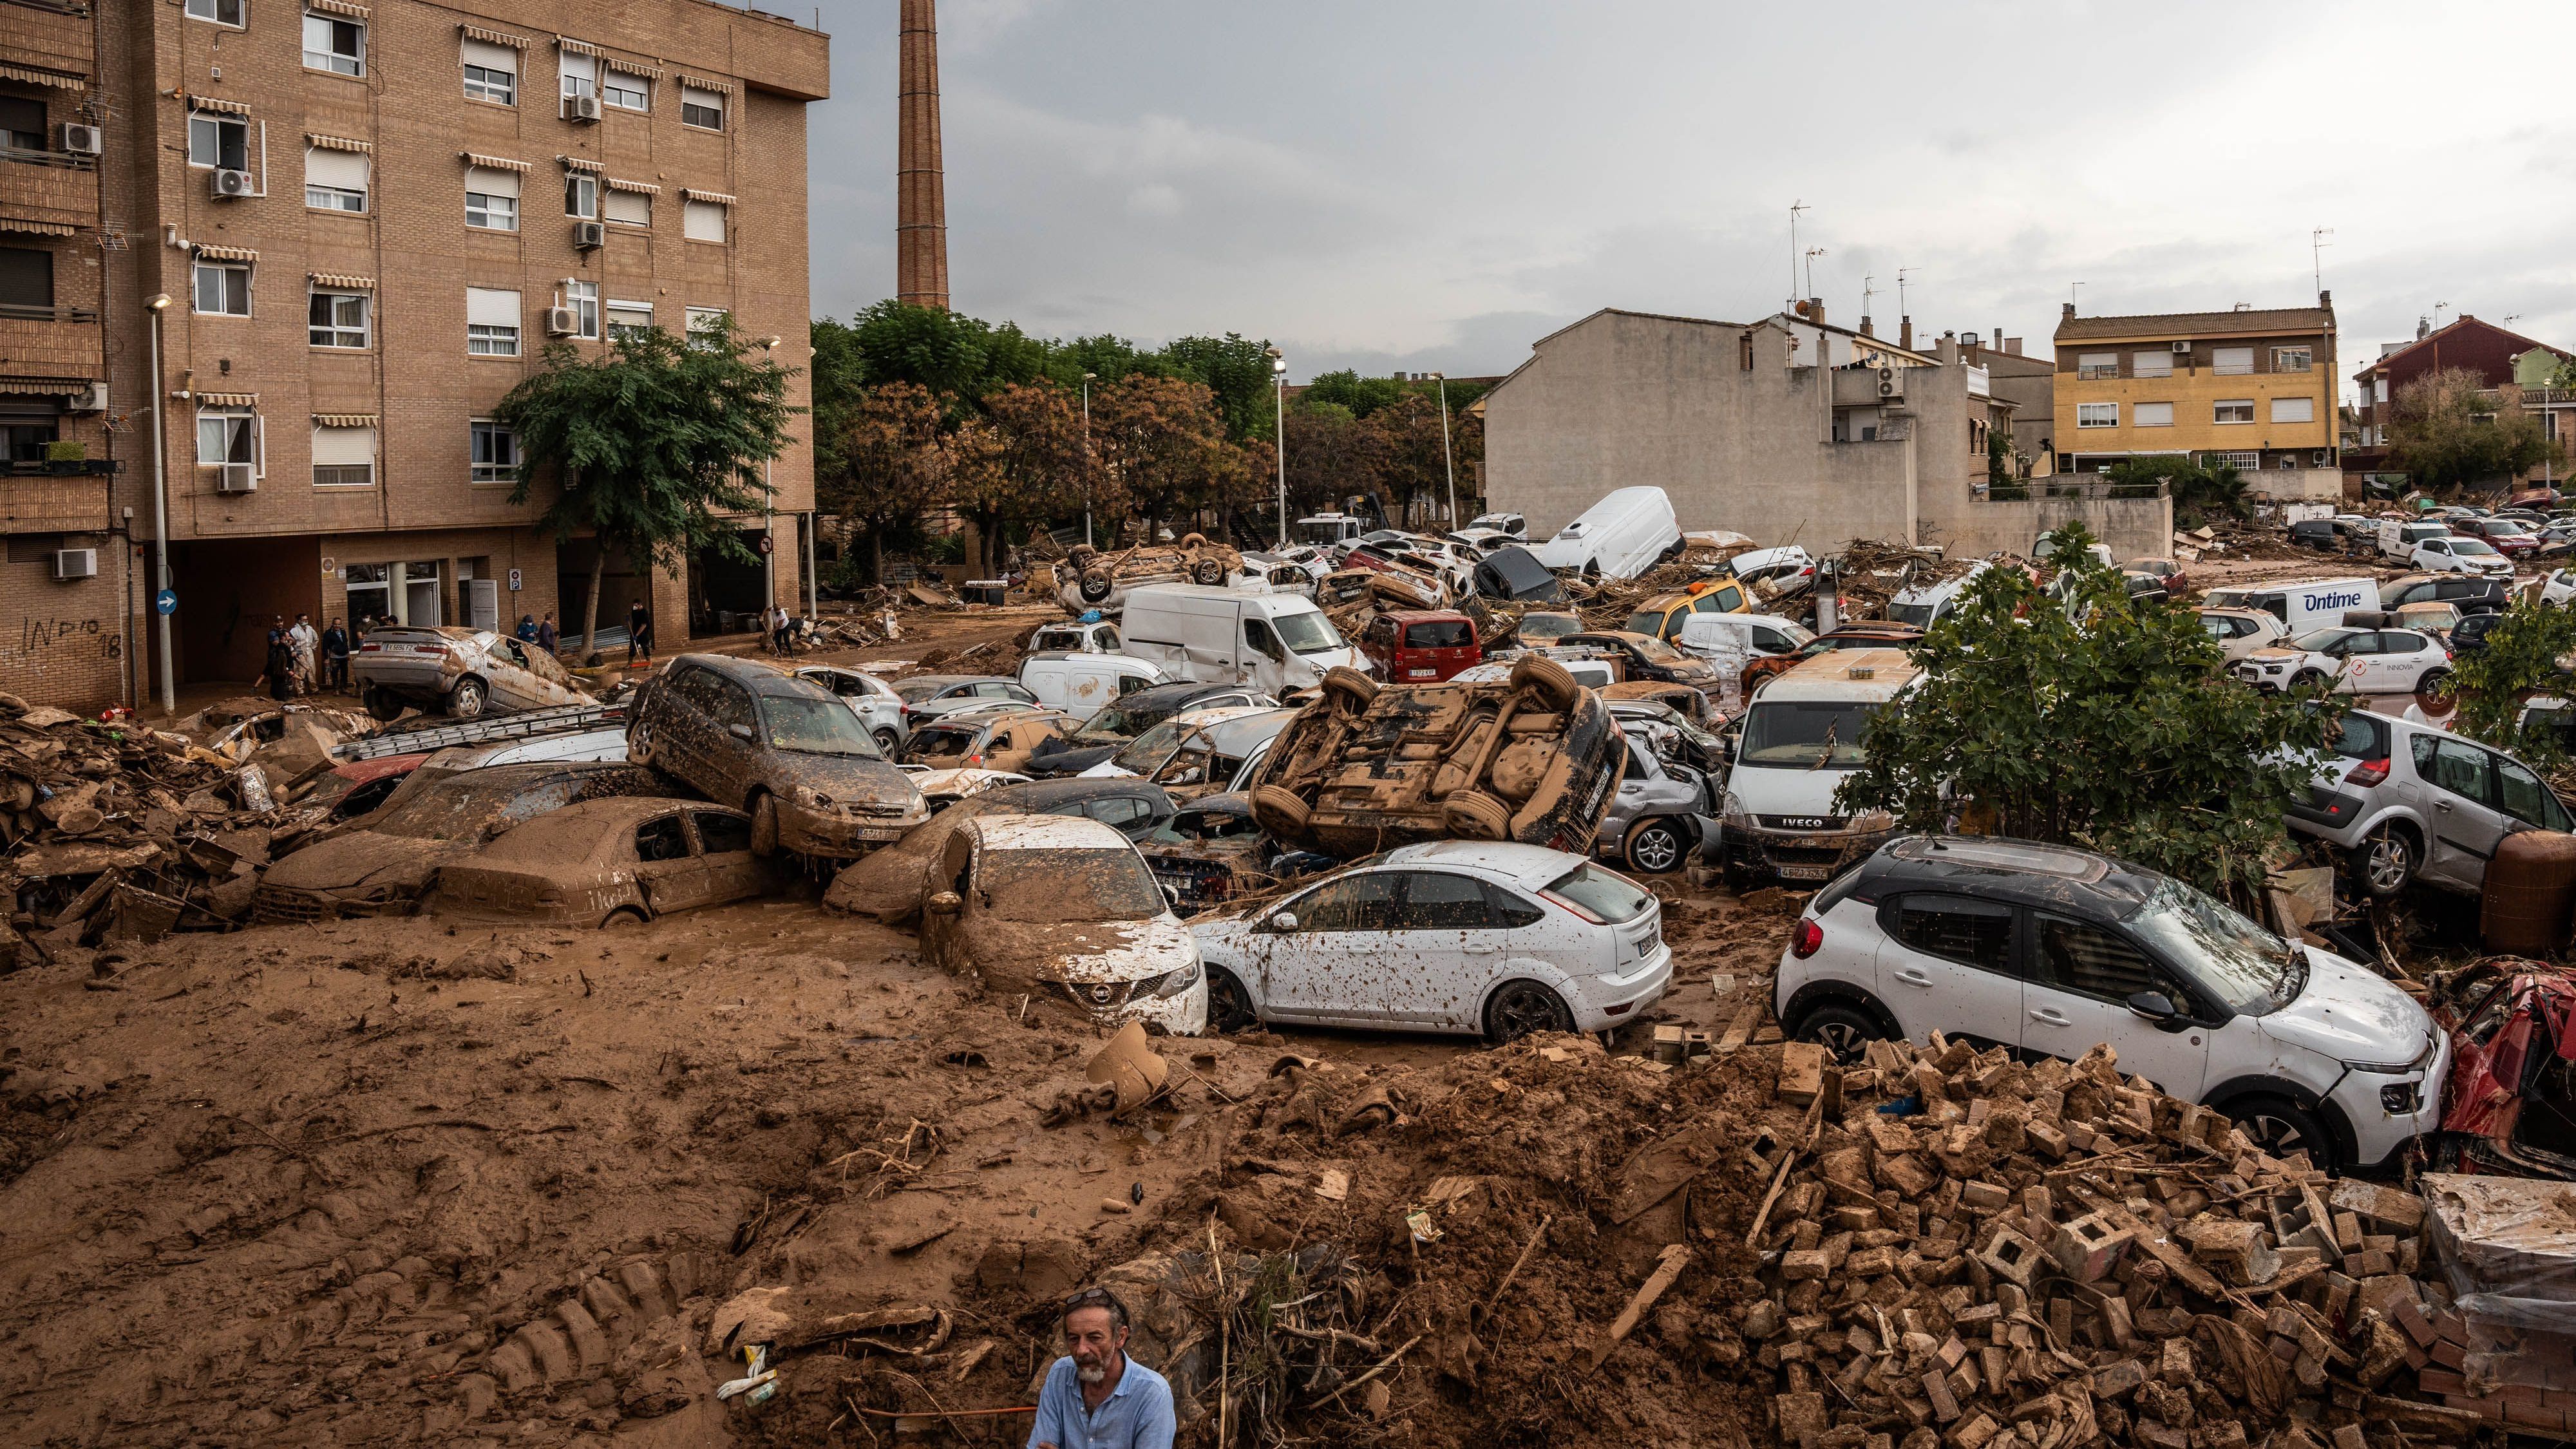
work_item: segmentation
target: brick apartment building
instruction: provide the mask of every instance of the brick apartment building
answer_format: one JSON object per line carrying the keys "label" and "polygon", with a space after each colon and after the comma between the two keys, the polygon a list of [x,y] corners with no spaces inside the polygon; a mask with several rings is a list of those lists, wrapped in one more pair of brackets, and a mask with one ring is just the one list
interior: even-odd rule
{"label": "brick apartment building", "polygon": [[2058,372],[2054,397],[2057,455],[2065,471],[2095,471],[2129,458],[2181,453],[2236,466],[2256,493],[2290,500],[2340,497],[2335,321],[2330,292],[2320,292],[2314,307],[2130,316],[2079,316],[2065,303],[2055,335]]}
{"label": "brick apartment building", "polygon": [[2548,385],[2568,353],[2465,313],[2439,330],[2421,323],[2413,341],[2382,345],[2378,356],[2353,375],[2357,389],[2352,446],[2345,451],[2343,465],[2359,493],[2363,481],[2397,467],[2389,443],[2397,396],[2407,385],[2444,369],[2470,371],[2485,388],[2511,392],[2517,404],[2540,417],[2545,436],[2564,445],[2576,431],[2576,395]]}
{"label": "brick apartment building", "polygon": [[[163,444],[179,682],[252,679],[273,614],[507,625],[523,613],[578,618],[593,551],[531,527],[546,498],[510,504],[516,442],[489,415],[555,338],[595,354],[627,327],[684,331],[722,312],[798,372],[790,401],[806,404],[805,104],[828,95],[828,40],[785,19],[700,1],[471,0],[7,0],[0,4],[0,427],[8,452],[0,494],[8,567],[0,573],[0,689],[81,709],[150,695],[155,412]],[[812,495],[811,452],[801,433],[772,468],[777,519],[743,521],[772,542],[767,567],[746,570],[709,555],[674,576],[612,557],[602,591],[603,625],[647,595],[666,645],[799,592]],[[157,295],[161,376],[151,374]]]}

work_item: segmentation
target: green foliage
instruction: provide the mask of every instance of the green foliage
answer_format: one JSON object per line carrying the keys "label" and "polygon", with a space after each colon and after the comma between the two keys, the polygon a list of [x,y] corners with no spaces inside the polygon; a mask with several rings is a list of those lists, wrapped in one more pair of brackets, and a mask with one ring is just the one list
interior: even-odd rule
{"label": "green foliage", "polygon": [[2267,854],[2283,839],[2282,812],[2307,791],[2301,770],[2278,760],[2284,749],[2318,749],[2341,706],[2312,694],[2266,696],[2226,676],[2222,653],[2193,612],[2151,604],[2132,607],[2119,574],[2089,561],[2090,533],[2072,525],[2052,535],[2055,557],[2071,575],[2076,604],[2063,608],[2014,566],[1991,567],[1968,589],[1959,613],[1936,624],[1912,651],[1926,676],[1901,702],[1877,712],[1862,742],[1866,761],[1836,795],[1840,811],[1887,810],[1909,829],[1940,830],[1961,813],[1988,818],[2002,835],[2077,845],[2123,857],[2247,903],[2258,896]]}
{"label": "green foliage", "polygon": [[2520,727],[2521,704],[2533,693],[2565,694],[2569,687],[2568,671],[2560,662],[2576,652],[2576,611],[2530,598],[2516,598],[2501,620],[2484,637],[2484,647],[2457,655],[2453,665],[2458,714],[2454,727],[2459,733],[2524,756],[2527,761],[2544,765],[2560,763],[2565,753],[2556,735],[2548,731],[2526,734]]}
{"label": "green foliage", "polygon": [[2471,369],[2450,368],[2420,377],[2397,390],[2389,439],[2395,461],[2404,469],[2413,485],[2433,493],[2449,493],[2467,485],[2500,482],[2547,462],[2562,465],[2567,455],[2557,443],[2544,436],[2538,417],[2518,408],[2500,410],[2500,402]]}
{"label": "green foliage", "polygon": [[2012,447],[2008,433],[2000,429],[1989,429],[1987,447],[1988,481],[1990,485],[2007,483],[2013,480]]}
{"label": "green foliage", "polygon": [[2196,522],[2216,513],[2242,518],[2252,516],[2246,478],[2232,464],[2208,461],[2178,454],[2126,459],[2104,471],[2103,480],[2116,486],[2151,487],[2159,483],[2167,485],[2179,522],[2186,518]]}
{"label": "green foliage", "polygon": [[1362,377],[1353,370],[1345,369],[1316,375],[1301,394],[1301,403],[1307,406],[1334,406],[1343,409],[1353,419],[1365,418],[1379,409],[1393,404],[1403,396],[1406,386],[1390,378]]}
{"label": "green foliage", "polygon": [[1176,338],[1160,352],[1169,375],[1201,384],[1213,393],[1228,437],[1239,441],[1248,438],[1271,438],[1275,435],[1273,373],[1266,342],[1253,342],[1230,331],[1221,338],[1191,337]]}
{"label": "green foliage", "polygon": [[87,456],[86,445],[80,441],[59,440],[45,443],[45,457],[46,461],[84,461]]}

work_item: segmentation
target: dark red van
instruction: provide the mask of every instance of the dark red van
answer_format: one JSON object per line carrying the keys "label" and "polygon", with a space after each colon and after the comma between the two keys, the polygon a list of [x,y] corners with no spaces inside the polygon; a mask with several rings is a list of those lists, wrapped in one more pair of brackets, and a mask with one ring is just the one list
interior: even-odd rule
{"label": "dark red van", "polygon": [[1474,623],[1465,614],[1448,610],[1403,610],[1378,613],[1361,636],[1360,651],[1377,664],[1390,684],[1443,682],[1481,660],[1481,646]]}

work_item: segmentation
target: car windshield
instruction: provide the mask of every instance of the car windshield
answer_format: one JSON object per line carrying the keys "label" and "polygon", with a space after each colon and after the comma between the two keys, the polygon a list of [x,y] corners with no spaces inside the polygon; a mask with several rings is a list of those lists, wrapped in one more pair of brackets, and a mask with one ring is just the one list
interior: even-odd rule
{"label": "car windshield", "polygon": [[1918,628],[1929,628],[1933,622],[1938,608],[1936,603],[1925,602],[1921,603],[1892,603],[1887,612],[1891,622]]}
{"label": "car windshield", "polygon": [[943,726],[917,730],[905,744],[901,757],[909,764],[962,758],[969,753],[977,732],[973,729]]}
{"label": "car windshield", "polygon": [[587,781],[580,777],[551,780],[520,790],[497,789],[465,772],[458,777],[429,784],[399,804],[368,820],[366,828],[375,833],[414,839],[445,840],[470,838],[488,828],[502,829],[567,806]]}
{"label": "car windshield", "polygon": [[1541,893],[1562,904],[1605,923],[1621,923],[1634,919],[1645,911],[1655,897],[1626,879],[1599,866],[1585,864],[1551,882]]}
{"label": "car windshield", "polygon": [[2212,897],[2183,882],[2167,878],[2124,923],[2170,960],[2187,963],[2193,976],[2240,1014],[2264,1016],[2294,1001],[2306,983],[2308,969],[2304,954],[2293,951],[2286,941]]}
{"label": "car windshield", "polygon": [[1645,657],[1660,662],[1677,661],[1685,657],[1659,638],[1648,636],[1628,641]]}
{"label": "car windshield", "polygon": [[2450,547],[2455,554],[2466,555],[2492,555],[2497,552],[2489,545],[2478,539],[2462,537],[2450,540]]}
{"label": "car windshield", "polygon": [[1405,648],[1457,648],[1473,644],[1472,627],[1468,620],[1461,618],[1452,620],[1417,621],[1406,625],[1403,641]]}
{"label": "car windshield", "polygon": [[1102,706],[1070,739],[1086,745],[1121,744],[1131,739],[1168,714],[1167,710],[1150,708],[1133,708],[1116,704]]}
{"label": "car windshield", "polygon": [[1118,768],[1142,776],[1150,776],[1177,751],[1182,743],[1192,732],[1193,726],[1181,719],[1168,719],[1136,737],[1112,756],[1112,763]]}
{"label": "car windshield", "polygon": [[979,884],[981,908],[1000,920],[1038,924],[1147,920],[1165,913],[1169,904],[1144,861],[1132,848],[1004,849],[986,855]]}
{"label": "car windshield", "polygon": [[883,759],[868,731],[848,708],[835,699],[817,699],[789,696],[762,696],[758,702],[770,747],[791,752],[877,759]]}
{"label": "car windshield", "polygon": [[1828,701],[1808,702],[1758,701],[1749,712],[1737,763],[1761,768],[1857,768],[1863,761],[1862,735],[1877,706],[1871,703]]}
{"label": "car windshield", "polygon": [[1658,635],[1663,626],[1668,611],[1662,608],[1649,608],[1634,612],[1622,626],[1625,631],[1650,636]]}
{"label": "car windshield", "polygon": [[2315,630],[2293,640],[2293,647],[2306,652],[2324,652],[2360,631],[2338,627]]}
{"label": "car windshield", "polygon": [[1290,650],[1299,654],[1314,654],[1345,648],[1345,642],[1325,615],[1321,611],[1288,613],[1269,619],[1270,624]]}
{"label": "car windshield", "polygon": [[1574,615],[1548,613],[1536,613],[1523,616],[1515,632],[1521,641],[1535,645],[1555,641],[1582,629],[1581,621]]}

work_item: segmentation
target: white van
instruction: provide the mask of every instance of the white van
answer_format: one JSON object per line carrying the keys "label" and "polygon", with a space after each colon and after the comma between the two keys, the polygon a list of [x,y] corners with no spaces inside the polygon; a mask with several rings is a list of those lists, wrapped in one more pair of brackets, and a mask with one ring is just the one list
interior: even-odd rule
{"label": "white van", "polygon": [[1916,685],[1922,673],[1901,649],[1852,649],[1821,654],[1773,678],[1749,705],[1721,808],[1720,854],[1730,879],[1774,877],[1789,882],[1823,882],[1863,859],[1895,833],[1896,821],[1885,811],[1843,815],[1833,800],[1838,786],[1863,763],[1862,737],[1874,712]]}
{"label": "white van", "polygon": [[1990,560],[1979,559],[1971,562],[1963,573],[1950,579],[1901,591],[1891,598],[1885,615],[1889,621],[1927,630],[1936,622],[1956,612],[1960,600],[1975,579],[1993,565]]}
{"label": "white van", "polygon": [[1681,534],[1672,504],[1662,488],[1650,486],[1633,486],[1612,491],[1532,551],[1547,568],[1579,571],[1588,575],[1615,578],[1632,578],[1681,546]]}
{"label": "white van", "polygon": [[1817,636],[1792,620],[1778,616],[1755,614],[1692,614],[1685,617],[1679,634],[1671,641],[1682,652],[1713,661],[1730,654],[1743,663],[1793,654]]}
{"label": "white van", "polygon": [[1293,536],[1295,543],[1317,548],[1329,548],[1356,540],[1366,531],[1362,520],[1347,514],[1331,512],[1298,518]]}
{"label": "white van", "polygon": [[1170,680],[1250,685],[1275,696],[1318,685],[1328,668],[1344,666],[1367,671],[1372,666],[1343,639],[1315,601],[1295,593],[1255,593],[1190,585],[1151,585],[1129,593],[1121,622],[1128,656],[1156,665]]}
{"label": "white van", "polygon": [[1156,664],[1118,653],[1051,652],[1029,655],[1023,662],[1018,679],[1043,705],[1087,720],[1101,708],[1128,693],[1171,681]]}
{"label": "white van", "polygon": [[2317,629],[2343,624],[2346,611],[2359,609],[2374,610],[2381,608],[2376,581],[2365,577],[2347,577],[2209,590],[2202,603],[2203,608],[2237,608],[2264,611],[2282,622],[2289,637],[2295,638]]}
{"label": "white van", "polygon": [[2377,534],[2377,550],[2385,558],[2404,563],[2411,563],[2418,545],[2425,541],[2449,536],[2453,532],[2446,521],[2412,521],[2391,519],[2380,521]]}

